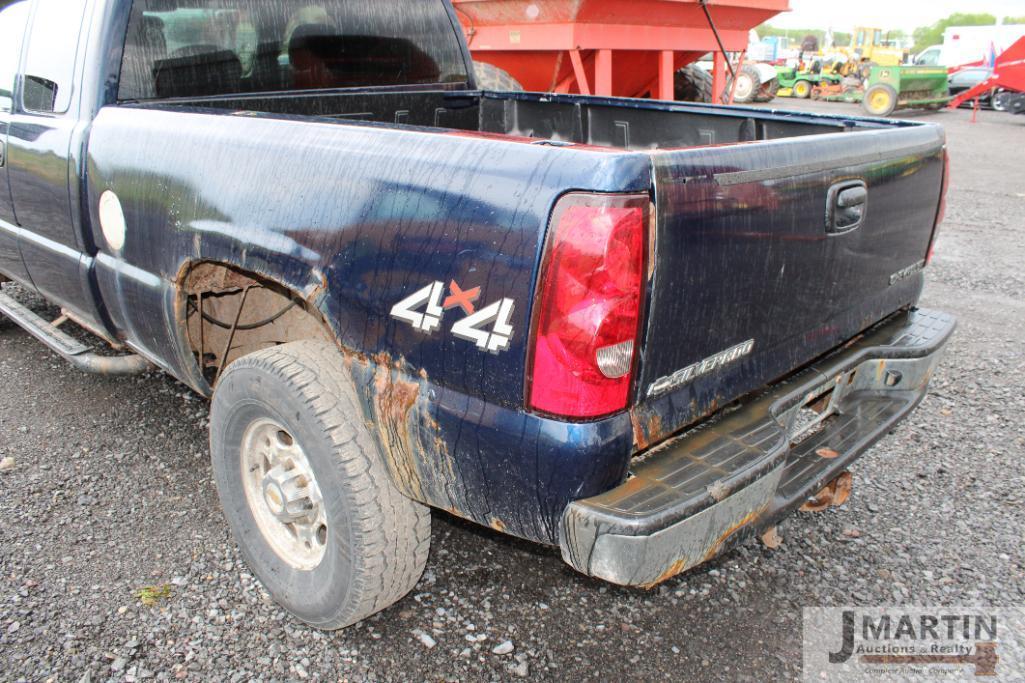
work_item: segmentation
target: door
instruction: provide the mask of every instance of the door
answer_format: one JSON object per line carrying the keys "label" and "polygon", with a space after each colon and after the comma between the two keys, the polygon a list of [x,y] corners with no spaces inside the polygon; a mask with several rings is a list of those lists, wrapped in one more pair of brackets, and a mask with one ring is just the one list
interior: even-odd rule
{"label": "door", "polygon": [[16,219],[13,211],[8,180],[7,161],[8,130],[11,119],[15,94],[15,83],[30,6],[29,0],[22,0],[4,6],[0,11],[0,273],[28,284],[28,276],[18,246]]}
{"label": "door", "polygon": [[30,277],[39,292],[87,321],[96,321],[95,301],[89,281],[88,260],[79,228],[80,212],[73,198],[79,195],[78,160],[81,155],[73,151],[81,142],[86,125],[78,116],[80,94],[77,90],[76,66],[87,0],[36,0],[23,58],[19,92],[9,126],[7,150],[7,162],[11,199],[19,228],[19,246]]}

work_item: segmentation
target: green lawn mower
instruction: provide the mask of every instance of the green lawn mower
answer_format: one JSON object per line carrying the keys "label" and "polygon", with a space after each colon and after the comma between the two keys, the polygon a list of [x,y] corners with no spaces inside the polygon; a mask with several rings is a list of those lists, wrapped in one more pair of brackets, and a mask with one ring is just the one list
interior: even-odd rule
{"label": "green lawn mower", "polygon": [[830,73],[825,74],[808,71],[800,71],[792,67],[777,67],[777,79],[779,83],[778,96],[792,97],[803,99],[811,97],[814,89],[823,83],[838,84],[843,80],[841,75]]}

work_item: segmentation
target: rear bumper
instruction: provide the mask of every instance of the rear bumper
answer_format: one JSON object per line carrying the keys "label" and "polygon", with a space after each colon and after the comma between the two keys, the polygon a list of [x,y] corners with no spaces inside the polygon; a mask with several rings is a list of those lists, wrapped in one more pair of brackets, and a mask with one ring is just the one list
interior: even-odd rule
{"label": "rear bumper", "polygon": [[603,495],[572,502],[561,517],[560,544],[564,560],[580,572],[621,585],[650,586],[708,560],[740,540],[770,526],[793,511],[849,467],[851,463],[909,414],[925,396],[932,374],[957,321],[942,312],[920,309],[897,315],[849,345],[736,410],[651,449],[636,460],[629,480]]}

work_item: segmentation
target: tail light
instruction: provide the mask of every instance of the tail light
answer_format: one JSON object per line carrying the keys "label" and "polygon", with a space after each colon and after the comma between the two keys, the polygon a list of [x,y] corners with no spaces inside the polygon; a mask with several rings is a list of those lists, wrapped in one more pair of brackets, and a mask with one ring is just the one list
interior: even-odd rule
{"label": "tail light", "polygon": [[640,334],[645,285],[646,230],[650,202],[647,196],[571,194],[564,197],[555,208],[538,286],[528,364],[528,408],[568,419],[593,419],[620,411],[628,407]]}
{"label": "tail light", "polygon": [[942,185],[939,205],[929,246],[926,258],[927,265],[932,261],[934,254],[936,241],[941,224],[945,217],[947,202],[947,197],[950,181],[951,170],[949,152],[944,147],[943,170]]}

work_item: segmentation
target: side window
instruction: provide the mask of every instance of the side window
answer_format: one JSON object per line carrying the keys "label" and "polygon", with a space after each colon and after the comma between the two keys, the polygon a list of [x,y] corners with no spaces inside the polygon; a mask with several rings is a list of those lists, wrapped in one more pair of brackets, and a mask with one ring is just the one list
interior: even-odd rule
{"label": "side window", "polygon": [[134,0],[124,46],[119,87],[119,101],[201,97],[275,91],[316,90],[423,84],[465,83],[468,79],[459,42],[442,0],[193,0],[171,4],[163,0]]}
{"label": "side window", "polygon": [[12,111],[14,85],[28,16],[29,4],[28,0],[21,0],[4,6],[0,13],[0,113],[8,113]]}
{"label": "side window", "polygon": [[29,39],[24,72],[23,91],[23,103],[26,110],[47,113],[65,113],[70,107],[72,97],[74,69],[79,36],[85,11],[86,0],[37,0],[37,6]]}

